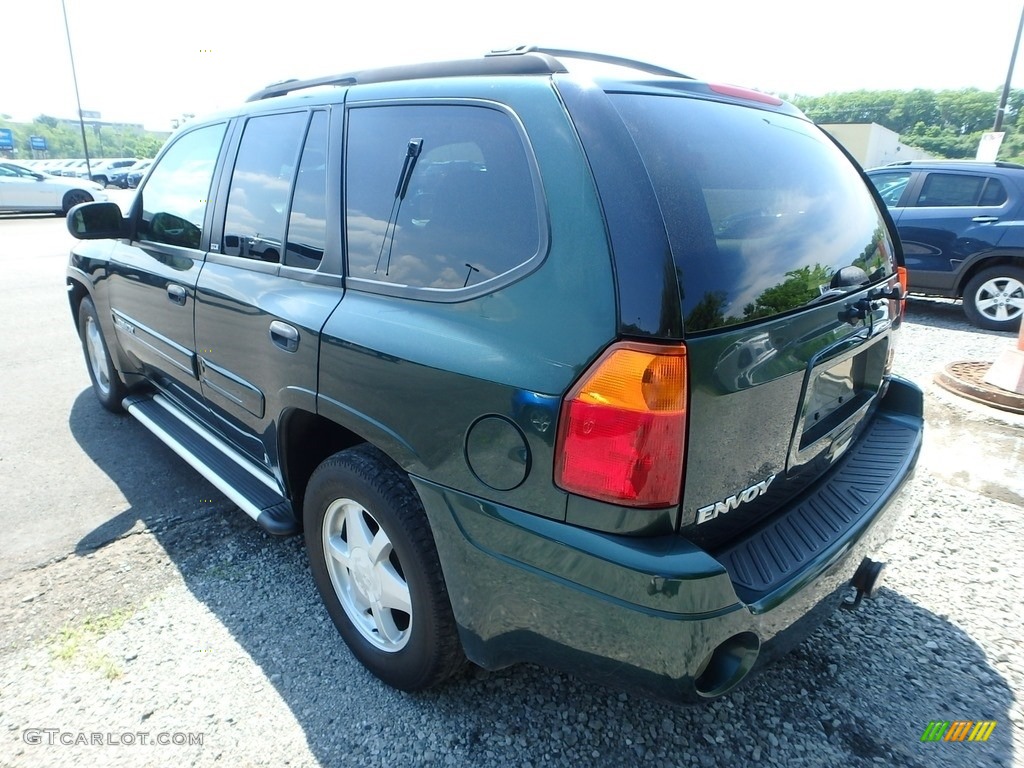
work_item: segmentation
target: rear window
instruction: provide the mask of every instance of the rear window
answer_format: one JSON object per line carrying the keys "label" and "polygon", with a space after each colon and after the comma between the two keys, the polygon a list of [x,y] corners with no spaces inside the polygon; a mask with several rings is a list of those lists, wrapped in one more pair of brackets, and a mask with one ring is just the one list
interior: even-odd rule
{"label": "rear window", "polygon": [[830,297],[824,296],[835,273],[846,266],[861,267],[872,282],[892,274],[892,245],[879,210],[857,170],[818,128],[798,118],[741,106],[689,98],[634,94],[610,94],[645,162],[661,206],[683,294],[683,312],[688,333],[779,315]]}

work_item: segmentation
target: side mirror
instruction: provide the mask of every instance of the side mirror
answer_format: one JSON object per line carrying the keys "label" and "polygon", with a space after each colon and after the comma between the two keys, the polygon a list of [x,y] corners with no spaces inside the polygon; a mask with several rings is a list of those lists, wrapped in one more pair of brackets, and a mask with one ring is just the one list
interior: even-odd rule
{"label": "side mirror", "polygon": [[88,202],[73,207],[69,212],[66,219],[68,230],[73,237],[83,240],[100,239],[116,239],[128,236],[128,225],[116,203],[108,202]]}
{"label": "side mirror", "polygon": [[33,172],[32,175],[35,179],[37,181],[44,181],[46,180],[46,176],[42,174]]}

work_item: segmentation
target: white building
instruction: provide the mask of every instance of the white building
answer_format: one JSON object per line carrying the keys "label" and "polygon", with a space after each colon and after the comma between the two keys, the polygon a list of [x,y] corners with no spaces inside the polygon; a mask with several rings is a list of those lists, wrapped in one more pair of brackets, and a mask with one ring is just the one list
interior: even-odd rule
{"label": "white building", "polygon": [[899,161],[929,159],[933,156],[920,149],[899,142],[899,134],[875,123],[869,124],[823,124],[819,126],[830,134],[845,147],[864,168],[876,167]]}

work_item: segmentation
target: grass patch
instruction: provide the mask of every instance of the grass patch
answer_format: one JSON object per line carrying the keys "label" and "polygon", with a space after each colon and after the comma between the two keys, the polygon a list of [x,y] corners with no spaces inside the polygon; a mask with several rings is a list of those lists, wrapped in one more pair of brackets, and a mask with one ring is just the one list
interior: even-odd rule
{"label": "grass patch", "polygon": [[108,615],[87,618],[78,626],[64,626],[51,641],[51,654],[53,659],[66,663],[82,662],[87,667],[99,672],[110,681],[121,676],[122,672],[111,658],[97,649],[96,644],[101,638],[123,626],[134,611],[127,609],[120,609]]}

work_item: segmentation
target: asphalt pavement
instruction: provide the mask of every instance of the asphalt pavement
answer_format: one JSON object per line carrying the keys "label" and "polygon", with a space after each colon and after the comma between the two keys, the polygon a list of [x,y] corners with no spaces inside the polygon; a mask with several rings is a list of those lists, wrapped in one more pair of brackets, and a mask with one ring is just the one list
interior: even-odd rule
{"label": "asphalt pavement", "polygon": [[[935,371],[955,359],[991,359],[1016,337],[969,327],[956,302],[915,300],[898,343],[896,370],[925,387],[927,432],[918,471],[901,500],[902,522],[879,556],[890,563],[879,596],[854,612],[838,612],[792,653],[726,696],[700,707],[675,707],[526,664],[492,673],[474,669],[437,690],[409,696],[384,687],[350,657],[315,594],[300,538],[272,539],[129,417],[107,414],[93,397],[64,290],[64,272],[72,239],[56,217],[0,216],[0,260],[8,277],[0,291],[0,489],[0,766],[233,766],[675,766],[1024,766],[1024,588],[1024,419],[959,400],[930,382]],[[995,722],[984,743],[921,741],[931,722]]]}

